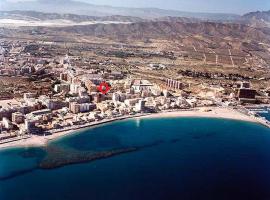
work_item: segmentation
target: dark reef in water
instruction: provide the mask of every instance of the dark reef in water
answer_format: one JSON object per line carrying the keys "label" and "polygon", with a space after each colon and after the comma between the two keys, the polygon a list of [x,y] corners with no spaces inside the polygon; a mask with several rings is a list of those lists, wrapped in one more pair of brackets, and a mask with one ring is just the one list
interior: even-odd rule
{"label": "dark reef in water", "polygon": [[72,149],[66,149],[55,146],[50,146],[46,148],[47,156],[42,160],[41,161],[38,166],[41,169],[50,169],[59,168],[67,165],[85,163],[93,161],[107,158],[119,155],[133,152],[141,150],[146,148],[150,148],[161,144],[165,142],[161,140],[160,140],[153,143],[135,147],[129,147],[109,150],[97,152],[89,151],[80,151]]}
{"label": "dark reef in water", "polygon": [[[84,151],[78,150],[71,148],[65,148],[55,145],[50,145],[43,149],[28,149],[24,151],[19,153],[20,156],[24,158],[37,158],[36,163],[37,161],[37,166],[33,168],[21,170],[19,171],[15,171],[5,176],[0,177],[0,181],[11,179],[25,174],[30,173],[36,170],[43,169],[47,170],[52,169],[63,167],[67,165],[86,163],[108,158],[123,154],[125,154],[142,150],[146,148],[150,148],[166,143],[166,141],[162,140],[158,140],[152,143],[139,146],[127,147],[121,147],[117,149],[112,149],[104,151]],[[178,138],[177,138],[167,141],[169,143],[176,143],[182,140]]]}
{"label": "dark reef in water", "polygon": [[101,152],[94,152],[96,153],[90,152],[79,152],[75,151],[67,152],[65,150],[57,148],[49,148],[49,152],[48,156],[39,163],[39,168],[44,169],[52,169],[62,167],[66,165],[84,163],[96,160],[107,158],[121,154],[132,152],[138,150],[137,148],[133,147],[129,148],[126,148],[122,149],[112,150]]}

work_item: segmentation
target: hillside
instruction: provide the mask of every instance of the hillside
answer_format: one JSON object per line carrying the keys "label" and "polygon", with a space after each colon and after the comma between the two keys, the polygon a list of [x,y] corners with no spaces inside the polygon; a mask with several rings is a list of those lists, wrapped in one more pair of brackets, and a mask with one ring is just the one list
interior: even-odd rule
{"label": "hillside", "polygon": [[142,38],[146,37],[157,38],[165,38],[175,36],[201,35],[209,37],[213,37],[222,38],[229,37],[234,39],[247,40],[254,40],[264,42],[270,42],[270,28],[259,29],[253,28],[243,24],[229,24],[209,22],[188,23],[177,21],[168,21],[157,21],[141,22],[129,24],[99,24],[83,26],[77,26],[58,28],[53,30],[61,31],[69,33],[75,33],[85,35],[105,36],[119,38],[123,37],[128,38]]}
{"label": "hillside", "polygon": [[251,12],[244,15],[243,15],[241,19],[247,24],[254,27],[270,27],[270,11],[258,11],[256,12]]}

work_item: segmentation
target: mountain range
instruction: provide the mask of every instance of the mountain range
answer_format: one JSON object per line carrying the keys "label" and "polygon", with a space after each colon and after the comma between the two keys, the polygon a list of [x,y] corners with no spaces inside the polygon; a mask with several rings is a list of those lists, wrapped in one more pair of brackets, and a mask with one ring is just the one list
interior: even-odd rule
{"label": "mountain range", "polygon": [[0,19],[22,20],[29,21],[35,21],[56,20],[66,20],[71,21],[77,23],[91,21],[101,21],[99,22],[106,21],[110,21],[129,22],[133,22],[144,21],[142,18],[125,16],[116,15],[108,16],[90,16],[86,15],[68,14],[62,13],[64,14],[54,13],[48,13],[33,11],[27,11],[15,10],[13,11],[0,11]]}
{"label": "mountain range", "polygon": [[[136,40],[149,42],[154,39],[159,39],[171,41],[177,41],[184,45],[204,49],[215,49],[215,52],[220,51],[221,58],[224,53],[223,49],[231,48],[235,50],[251,54],[255,54],[260,58],[270,63],[269,53],[270,35],[270,11],[260,11],[249,13],[242,15],[195,13],[149,8],[119,8],[108,6],[98,6],[70,0],[66,1],[62,0],[40,0],[33,2],[23,2],[14,3],[6,2],[1,5],[0,14],[0,36],[15,38],[22,37],[64,42],[70,41],[79,42],[87,40],[87,38],[105,38],[128,43]],[[21,28],[10,28],[13,22],[21,23]],[[57,20],[57,25],[47,25]],[[75,22],[67,25],[66,21],[71,22]],[[33,27],[34,21],[37,25]],[[7,26],[2,26],[5,22]],[[43,23],[46,25],[39,25]]]}
{"label": "mountain range", "polygon": [[174,17],[197,18],[205,20],[235,20],[240,18],[241,16],[235,14],[217,13],[199,13],[185,12],[174,10],[167,10],[155,8],[130,8],[118,7],[95,5],[91,4],[77,1],[67,0],[40,0],[28,2],[29,1],[21,2],[12,2],[4,0],[1,0],[0,9],[2,11],[22,10],[25,11],[35,11],[49,13],[65,13],[82,15],[95,16],[109,16],[116,15],[127,16],[138,17],[146,19],[150,19],[164,17],[169,16]]}

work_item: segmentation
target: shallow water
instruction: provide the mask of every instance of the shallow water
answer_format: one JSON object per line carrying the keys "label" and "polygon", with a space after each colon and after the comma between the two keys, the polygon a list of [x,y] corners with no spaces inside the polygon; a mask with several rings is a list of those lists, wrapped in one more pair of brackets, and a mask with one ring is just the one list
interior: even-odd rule
{"label": "shallow water", "polygon": [[[22,148],[0,151],[0,200],[40,200],[54,199],[58,200],[101,199],[186,199],[254,199],[258,200],[270,199],[270,130],[262,126],[252,123],[230,120],[198,118],[168,118],[164,119],[134,119],[116,122],[89,129],[53,142],[46,148]],[[42,163],[49,165],[51,169],[44,169]],[[104,156],[111,152],[111,156]]]}

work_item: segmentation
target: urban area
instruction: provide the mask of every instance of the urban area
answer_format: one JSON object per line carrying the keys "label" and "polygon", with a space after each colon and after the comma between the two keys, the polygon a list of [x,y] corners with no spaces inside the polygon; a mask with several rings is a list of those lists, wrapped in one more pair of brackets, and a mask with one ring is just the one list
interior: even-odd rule
{"label": "urban area", "polygon": [[[52,43],[27,41],[2,40],[0,54],[0,79],[2,83],[0,107],[0,140],[1,144],[29,138],[35,136],[43,137],[65,131],[78,129],[101,123],[119,119],[123,119],[155,113],[179,110],[202,109],[207,112],[213,107],[227,107],[258,118],[264,124],[269,126],[269,122],[252,111],[247,110],[245,106],[270,104],[270,88],[253,88],[252,82],[254,78],[242,76],[235,74],[209,73],[198,72],[191,70],[178,71],[174,76],[166,76],[173,67],[159,63],[119,62],[109,58],[87,57],[72,54],[69,50],[66,54],[53,55],[56,47]],[[173,60],[175,56],[174,52],[157,52],[149,53],[148,57],[155,56]],[[184,59],[188,56],[182,55]],[[201,80],[196,83],[196,79]]]}

